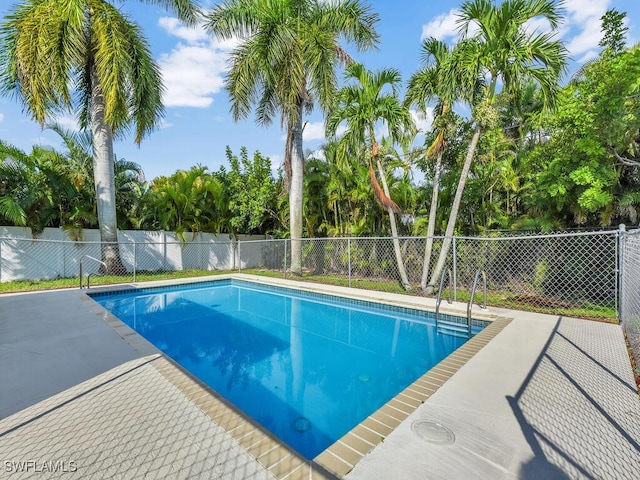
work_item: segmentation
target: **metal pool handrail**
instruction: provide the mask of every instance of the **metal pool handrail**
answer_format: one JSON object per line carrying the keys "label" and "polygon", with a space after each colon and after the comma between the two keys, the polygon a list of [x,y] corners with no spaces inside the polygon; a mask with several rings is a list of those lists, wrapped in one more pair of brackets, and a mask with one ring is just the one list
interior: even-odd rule
{"label": "metal pool handrail", "polygon": [[[105,269],[105,273],[108,273],[108,268],[105,262],[88,255],[83,255],[80,260],[79,270],[80,284],[79,288],[82,289],[83,287],[83,261],[85,258],[100,263]],[[87,275],[87,289],[91,288],[90,287],[90,277],[95,273],[91,273]],[[101,276],[105,274],[101,274],[99,273],[95,275]]]}
{"label": "metal pool handrail", "polygon": [[476,290],[478,281],[481,273],[483,280],[483,288],[484,294],[483,299],[483,303],[481,307],[482,310],[486,310],[487,287],[486,272],[480,269],[479,268],[476,272],[471,293],[471,296],[467,306],[467,317],[468,335],[470,339],[472,332],[472,326],[471,311]]}
{"label": "metal pool handrail", "polygon": [[443,270],[440,281],[436,305],[435,316],[436,324],[436,328],[438,327],[439,317],[439,312],[440,304],[442,300],[442,291],[444,284],[445,274],[449,273],[448,274],[448,284],[449,290],[448,303],[452,305],[452,274],[451,269],[446,269],[448,270]]}

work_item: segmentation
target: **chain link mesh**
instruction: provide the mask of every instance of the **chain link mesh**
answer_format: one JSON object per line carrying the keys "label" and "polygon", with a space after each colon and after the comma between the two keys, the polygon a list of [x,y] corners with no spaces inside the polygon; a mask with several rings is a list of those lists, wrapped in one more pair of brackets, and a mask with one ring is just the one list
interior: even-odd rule
{"label": "chain link mesh", "polygon": [[470,290],[477,269],[485,270],[487,276],[488,290],[498,296],[493,302],[521,305],[525,307],[581,310],[593,310],[598,313],[615,312],[617,291],[617,233],[572,234],[526,237],[485,239],[481,238],[462,238],[456,240],[457,286],[461,291]]}
{"label": "chain link mesh", "polygon": [[[220,238],[182,242],[176,237],[164,231],[150,242],[119,241],[118,245],[122,268],[118,275],[96,276],[105,272],[101,264],[103,244],[95,242],[0,238],[0,282],[23,280],[32,281],[79,277],[81,260],[84,275],[92,274],[91,284],[127,282],[159,278],[163,274],[182,277],[234,271],[265,274],[391,292],[425,295],[421,288],[426,237],[378,238],[331,238],[302,240],[301,272],[291,272],[291,240],[226,241]],[[451,269],[457,300],[468,301],[476,270],[486,271],[490,304],[514,308],[538,310],[588,317],[615,318],[618,311],[618,231],[536,236],[484,238],[474,237],[455,237],[444,268]],[[639,293],[633,289],[640,281],[629,272],[640,272],[640,234],[629,233],[624,243],[625,300],[640,302]],[[434,237],[428,280],[431,278],[443,241],[443,237]],[[638,320],[639,307],[630,307],[629,317]]]}
{"label": "chain link mesh", "polygon": [[622,238],[621,247],[621,267],[622,274],[621,285],[620,318],[632,351],[633,351],[636,362],[640,362],[640,229],[626,233]]}

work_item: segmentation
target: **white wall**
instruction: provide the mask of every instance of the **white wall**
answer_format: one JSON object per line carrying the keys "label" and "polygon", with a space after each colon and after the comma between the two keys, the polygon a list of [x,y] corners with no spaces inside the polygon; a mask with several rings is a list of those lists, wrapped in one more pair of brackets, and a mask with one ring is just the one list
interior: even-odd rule
{"label": "white wall", "polygon": [[[0,282],[19,280],[38,280],[75,277],[79,275],[80,259],[86,255],[99,259],[101,255],[99,230],[94,229],[83,229],[81,241],[72,241],[64,229],[54,228],[47,228],[37,239],[33,239],[28,228],[0,226]],[[217,235],[202,233],[194,235],[188,234],[186,243],[182,243],[174,232],[154,231],[118,231],[118,238],[121,258],[128,272],[138,271],[150,271],[195,269],[212,270],[232,270],[238,268],[238,262],[234,240],[227,234]],[[260,258],[254,254],[242,254],[242,268],[251,268],[259,265]],[[83,273],[97,272],[100,264],[86,259],[83,263]],[[264,239],[264,236],[241,236],[240,241],[247,240]]]}

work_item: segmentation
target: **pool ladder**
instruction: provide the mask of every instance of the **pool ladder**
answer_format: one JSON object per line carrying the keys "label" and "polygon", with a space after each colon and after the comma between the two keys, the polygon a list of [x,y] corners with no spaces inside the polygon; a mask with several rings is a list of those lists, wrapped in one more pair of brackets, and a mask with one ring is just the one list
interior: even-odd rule
{"label": "pool ladder", "polygon": [[83,287],[83,260],[87,259],[96,262],[100,264],[105,268],[104,273],[89,273],[87,276],[87,284],[86,286],[88,290],[90,287],[90,279],[92,275],[98,276],[102,276],[108,273],[108,268],[106,264],[102,261],[93,257],[88,255],[84,255],[80,260],[79,269],[80,285],[80,289],[84,288]]}
{"label": "pool ladder", "polygon": [[[481,310],[487,310],[486,306],[487,292],[487,281],[486,272],[478,268],[475,275],[470,298],[467,307],[467,334],[469,338],[472,336],[472,320],[471,313],[478,282],[481,277],[483,281],[483,302],[481,306]],[[448,277],[448,286],[449,288],[448,303],[452,305],[452,274],[451,269],[442,272],[436,303],[435,317],[436,329],[438,328],[440,311],[439,311],[442,298],[442,293],[446,274]]]}
{"label": "pool ladder", "polygon": [[472,289],[470,299],[467,306],[467,322],[468,334],[470,338],[472,334],[472,323],[471,312],[478,281],[481,275],[483,282],[483,302],[481,306],[481,310],[487,310],[486,304],[487,294],[487,279],[486,272],[478,268],[475,275]]}
{"label": "pool ladder", "polygon": [[443,270],[440,281],[438,293],[437,297],[435,313],[436,329],[437,329],[439,321],[439,310],[442,299],[442,292],[446,275],[448,274],[448,285],[449,289],[448,300],[448,304],[452,304],[452,274],[451,269],[446,269],[448,270]]}

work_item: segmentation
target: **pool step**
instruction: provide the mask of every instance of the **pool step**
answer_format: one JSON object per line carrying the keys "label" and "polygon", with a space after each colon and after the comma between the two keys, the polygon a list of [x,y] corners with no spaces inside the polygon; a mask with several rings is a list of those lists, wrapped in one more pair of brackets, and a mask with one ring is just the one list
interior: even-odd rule
{"label": "pool step", "polygon": [[[468,338],[468,328],[466,324],[453,322],[444,321],[440,320],[437,325],[437,333],[449,335],[462,338]],[[473,333],[477,333],[475,327]]]}

